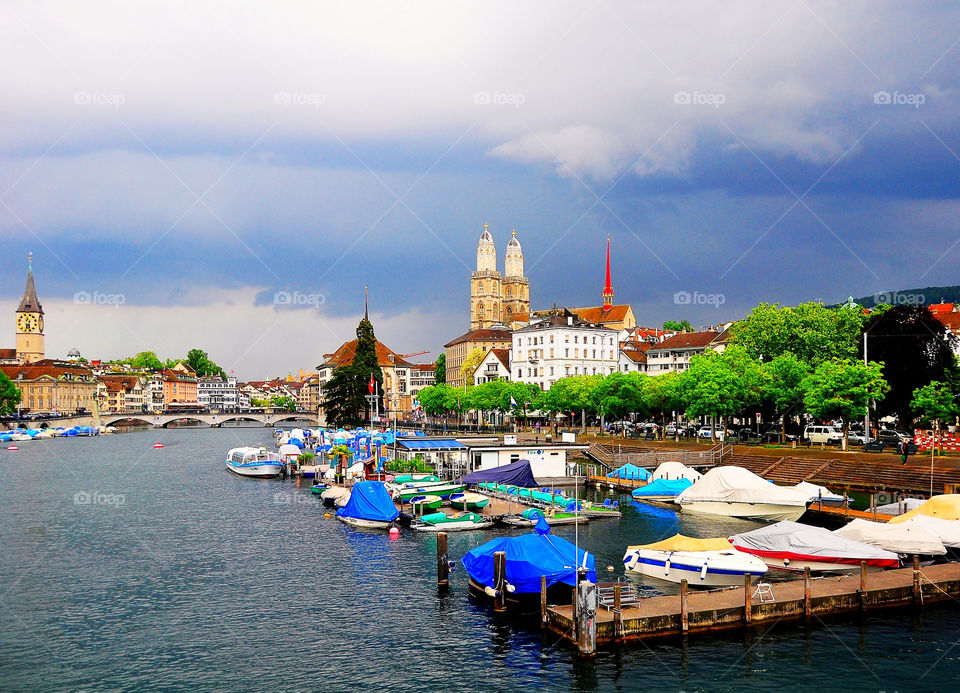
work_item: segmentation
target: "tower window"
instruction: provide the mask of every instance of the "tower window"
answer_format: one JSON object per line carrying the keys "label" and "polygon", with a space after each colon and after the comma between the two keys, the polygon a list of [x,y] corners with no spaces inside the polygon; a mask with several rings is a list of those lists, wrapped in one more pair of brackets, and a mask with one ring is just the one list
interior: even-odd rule
{"label": "tower window", "polygon": [[477,289],[478,289],[478,293],[481,294],[485,291],[484,290],[483,282],[478,282]]}

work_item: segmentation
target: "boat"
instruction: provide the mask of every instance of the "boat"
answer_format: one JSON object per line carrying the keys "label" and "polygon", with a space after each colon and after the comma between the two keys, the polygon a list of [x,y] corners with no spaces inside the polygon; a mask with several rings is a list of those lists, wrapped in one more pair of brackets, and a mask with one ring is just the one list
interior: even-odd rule
{"label": "boat", "polygon": [[921,506],[927,500],[912,498],[903,498],[897,502],[888,504],[879,505],[875,508],[878,514],[894,516],[901,515]]}
{"label": "boat", "polygon": [[416,496],[429,494],[439,496],[444,499],[448,499],[450,495],[463,492],[467,486],[452,482],[433,482],[425,484],[406,484],[398,486],[392,484],[391,491],[391,495],[395,501],[407,502],[412,498]]}
{"label": "boat", "polygon": [[631,493],[632,498],[641,501],[645,500],[666,502],[675,500],[677,496],[695,483],[687,478],[669,479],[670,480],[661,477],[633,490]]}
{"label": "boat", "polygon": [[555,526],[573,524],[581,524],[589,522],[589,516],[572,512],[557,512],[546,514],[541,510],[536,508],[528,508],[521,513],[504,515],[499,519],[502,524],[515,527],[533,527],[537,525],[540,519],[544,519],[548,526]]}
{"label": "boat", "polygon": [[801,481],[793,487],[802,491],[810,496],[811,503],[818,506],[839,507],[846,503],[852,503],[854,499],[843,495],[835,493],[825,487],[804,481]]}
{"label": "boat", "polygon": [[885,523],[856,518],[846,525],[834,531],[836,535],[872,545],[897,554],[908,555],[942,556],[948,553],[941,539],[929,529],[916,522],[896,523],[892,520]]}
{"label": "boat", "polygon": [[615,519],[623,516],[619,509],[619,501],[612,501],[609,499],[605,499],[604,503],[600,504],[587,502],[579,509],[580,514],[593,518],[611,518]]}
{"label": "boat", "polygon": [[265,447],[240,447],[229,450],[225,464],[228,470],[240,476],[255,478],[275,478],[285,471],[285,466],[277,453],[268,451]]}
{"label": "boat", "polygon": [[321,495],[324,505],[341,507],[347,503],[351,494],[350,490],[339,486],[332,486],[321,492]]}
{"label": "boat", "polygon": [[448,515],[442,512],[425,515],[411,522],[411,529],[424,532],[455,531],[463,531],[485,529],[491,527],[493,523],[492,519],[473,512],[466,512],[455,515]]}
{"label": "boat", "polygon": [[152,446],[155,449],[163,449],[165,446],[159,441]]}
{"label": "boat", "polygon": [[922,515],[949,520],[960,520],[960,494],[944,494],[934,496],[915,508],[890,520],[891,525],[904,522],[918,515]]}
{"label": "boat", "polygon": [[480,510],[488,505],[490,500],[488,497],[478,493],[470,492],[454,493],[449,496],[450,505],[454,508],[473,511]]}
{"label": "boat", "polygon": [[327,484],[321,482],[321,483],[314,484],[311,488],[311,494],[316,495],[322,496],[323,493],[330,488]]}
{"label": "boat", "polygon": [[650,481],[656,481],[661,479],[668,480],[687,479],[692,483],[698,481],[703,475],[698,471],[679,462],[664,462],[659,465],[650,477]]}
{"label": "boat", "polygon": [[398,485],[406,483],[423,483],[438,482],[442,481],[436,476],[431,474],[404,474],[395,476],[392,480],[392,482]]}
{"label": "boat", "polygon": [[746,469],[734,466],[723,466],[710,469],[704,476],[677,496],[676,501],[684,512],[774,522],[785,520],[796,521],[805,511],[810,501],[807,493],[794,488],[780,487],[765,480]]}
{"label": "boat", "polygon": [[442,506],[443,500],[440,496],[432,495],[419,495],[410,499],[409,503],[412,507],[414,512],[422,513],[426,510],[437,510]]}
{"label": "boat", "polygon": [[10,441],[18,442],[33,441],[34,437],[26,433],[13,433],[10,437]]}
{"label": "boat", "polygon": [[675,583],[686,580],[689,586],[714,587],[744,585],[745,575],[753,579],[763,576],[769,570],[763,560],[737,550],[724,538],[697,539],[678,534],[670,538],[650,544],[627,547],[623,560],[626,570],[646,576]]}
{"label": "boat", "polygon": [[821,528],[790,521],[782,521],[775,524],[732,536],[729,541],[739,550],[756,556],[763,560],[771,569],[793,573],[803,573],[808,567],[812,572],[838,574],[859,571],[862,563],[866,563],[867,569],[873,571],[899,567],[899,556],[894,552]]}
{"label": "boat", "polygon": [[[585,580],[596,583],[595,556],[562,538],[550,535],[550,526],[541,518],[533,532],[520,536],[496,538],[467,552],[461,560],[472,592],[482,598],[494,598],[499,593],[503,595],[507,605],[526,611],[539,610],[540,601],[541,577],[545,578],[548,600],[554,603],[571,603],[572,590],[577,584],[579,570]],[[495,582],[494,555],[499,552],[505,553],[505,573],[503,583]]]}
{"label": "boat", "polygon": [[356,527],[376,529],[386,529],[393,525],[398,518],[399,514],[384,484],[378,481],[362,481],[352,485],[349,501],[337,511],[337,518],[344,523]]}

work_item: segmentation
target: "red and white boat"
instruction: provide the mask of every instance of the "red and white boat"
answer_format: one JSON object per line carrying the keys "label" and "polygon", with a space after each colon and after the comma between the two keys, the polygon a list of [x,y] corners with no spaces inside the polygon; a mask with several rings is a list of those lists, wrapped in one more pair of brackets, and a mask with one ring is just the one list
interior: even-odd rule
{"label": "red and white boat", "polygon": [[859,570],[861,562],[865,562],[868,570],[873,571],[899,567],[899,558],[897,554],[872,545],[840,536],[828,530],[791,521],[782,521],[772,525],[736,535],[730,538],[731,543],[740,551],[754,555],[763,560],[771,570],[801,573],[809,566],[811,572],[826,573],[847,573]]}

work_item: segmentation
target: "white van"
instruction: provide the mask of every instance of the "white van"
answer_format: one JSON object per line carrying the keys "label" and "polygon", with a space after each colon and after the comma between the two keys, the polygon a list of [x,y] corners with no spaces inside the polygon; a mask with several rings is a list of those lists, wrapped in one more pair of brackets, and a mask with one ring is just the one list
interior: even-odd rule
{"label": "white van", "polygon": [[837,444],[841,443],[843,436],[843,432],[839,427],[828,425],[812,425],[804,427],[803,437],[813,443]]}

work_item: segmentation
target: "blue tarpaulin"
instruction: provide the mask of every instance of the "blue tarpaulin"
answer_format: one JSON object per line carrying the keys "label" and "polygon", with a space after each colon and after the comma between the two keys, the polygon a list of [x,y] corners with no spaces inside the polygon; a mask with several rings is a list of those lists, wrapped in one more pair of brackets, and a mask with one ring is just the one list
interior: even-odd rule
{"label": "blue tarpaulin", "polygon": [[492,482],[526,488],[538,488],[539,484],[534,477],[528,460],[520,460],[513,463],[490,469],[475,472],[464,477],[461,482],[470,485],[475,485],[485,482]]}
{"label": "blue tarpaulin", "polygon": [[398,518],[399,514],[384,484],[377,481],[363,481],[354,485],[351,489],[351,495],[347,505],[337,511],[338,516],[377,521],[389,522]]}
{"label": "blue tarpaulin", "polygon": [[670,496],[675,497],[694,483],[688,479],[683,479],[669,480],[660,478],[642,487],[632,490],[632,497],[641,498],[651,496]]}
{"label": "blue tarpaulin", "polygon": [[501,551],[506,552],[506,581],[516,588],[516,593],[539,593],[541,576],[546,576],[548,587],[557,583],[563,583],[572,586],[576,586],[576,570],[579,565],[587,569],[586,580],[597,583],[594,556],[560,537],[538,531],[527,535],[494,539],[468,552],[461,561],[468,575],[478,584],[494,588],[494,553]]}
{"label": "blue tarpaulin", "polygon": [[607,474],[607,477],[614,478],[644,480],[649,479],[652,474],[646,470],[629,463],[627,463],[612,472]]}

